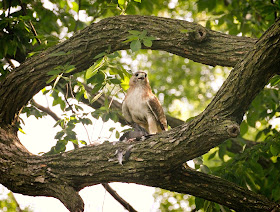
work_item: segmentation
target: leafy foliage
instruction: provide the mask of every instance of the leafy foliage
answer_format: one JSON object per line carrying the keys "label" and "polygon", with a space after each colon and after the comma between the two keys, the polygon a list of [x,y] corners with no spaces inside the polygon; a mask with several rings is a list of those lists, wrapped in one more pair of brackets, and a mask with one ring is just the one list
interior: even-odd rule
{"label": "leafy foliage", "polygon": [[130,30],[129,33],[132,34],[128,36],[126,41],[124,41],[124,43],[128,42],[132,42],[130,44],[130,49],[134,52],[135,52],[141,49],[141,43],[142,43],[147,47],[151,47],[152,45],[152,41],[155,40],[156,40],[156,38],[151,36],[147,36],[147,31],[145,30],[142,32],[135,30]]}

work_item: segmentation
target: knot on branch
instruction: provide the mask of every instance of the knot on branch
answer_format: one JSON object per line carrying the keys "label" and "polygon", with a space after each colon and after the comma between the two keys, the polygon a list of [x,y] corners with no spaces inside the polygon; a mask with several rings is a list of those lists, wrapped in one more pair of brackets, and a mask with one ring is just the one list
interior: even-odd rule
{"label": "knot on branch", "polygon": [[234,137],[233,138],[238,136],[240,133],[240,129],[239,125],[235,124],[231,124],[233,125],[229,125],[227,129],[227,131],[230,137]]}
{"label": "knot on branch", "polygon": [[201,43],[207,39],[207,31],[204,27],[200,26],[197,26],[197,28],[191,32],[189,34],[190,38],[195,42],[197,43]]}

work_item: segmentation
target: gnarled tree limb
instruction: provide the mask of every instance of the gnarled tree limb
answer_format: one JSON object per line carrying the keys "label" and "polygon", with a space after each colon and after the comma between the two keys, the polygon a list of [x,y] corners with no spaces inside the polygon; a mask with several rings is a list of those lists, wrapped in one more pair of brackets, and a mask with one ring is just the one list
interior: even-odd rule
{"label": "gnarled tree limb", "polygon": [[[83,211],[83,203],[77,192],[84,187],[101,183],[118,182],[131,182],[195,195],[227,206],[237,210],[266,211],[279,210],[278,205],[264,197],[219,178],[181,167],[185,162],[205,153],[229,138],[236,137],[239,133],[239,125],[243,116],[249,105],[274,74],[279,73],[280,47],[280,19],[275,23],[258,41],[247,55],[243,55],[249,50],[242,50],[242,45],[248,46],[250,39],[233,37],[204,29],[197,25],[193,25],[187,22],[154,17],[134,17],[121,16],[104,20],[86,29],[71,39],[29,60],[8,76],[5,82],[0,83],[0,173],[1,177],[0,182],[12,191],[30,195],[38,195],[53,196],[61,200],[70,211]],[[112,144],[106,142],[98,146],[89,146],[60,154],[48,156],[39,156],[31,155],[20,143],[11,125],[15,120],[20,109],[29,99],[45,85],[45,81],[50,77],[46,73],[58,65],[70,62],[77,67],[77,71],[81,71],[91,65],[85,61],[104,50],[111,43],[113,51],[128,48],[122,41],[126,38],[128,29],[141,30],[146,29],[150,35],[157,36],[157,41],[153,44],[153,49],[167,50],[182,56],[188,56],[192,59],[190,54],[199,56],[200,62],[208,63],[212,51],[212,61],[225,47],[225,43],[235,40],[235,46],[229,50],[233,62],[242,54],[244,57],[235,67],[213,100],[203,112],[189,122],[174,128],[170,131],[155,135],[141,142]],[[196,34],[185,36],[179,31],[182,27],[201,30],[202,37]],[[130,157],[120,165],[116,160],[115,152],[130,152]],[[72,51],[73,55],[57,56],[50,56],[57,51]],[[206,58],[204,51],[205,47],[211,47]],[[84,52],[88,53],[89,57],[84,57]],[[222,63],[220,55],[217,63]],[[84,35],[91,35],[87,40]],[[182,49],[189,48],[190,52]],[[221,44],[221,40],[228,41]],[[110,34],[117,31],[121,33]]]}

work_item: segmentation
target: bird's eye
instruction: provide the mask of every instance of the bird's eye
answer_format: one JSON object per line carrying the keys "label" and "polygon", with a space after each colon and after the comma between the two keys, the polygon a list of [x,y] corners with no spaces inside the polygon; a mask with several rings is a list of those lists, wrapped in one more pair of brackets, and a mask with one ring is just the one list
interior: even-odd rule
{"label": "bird's eye", "polygon": [[137,73],[135,75],[137,78],[139,74]]}

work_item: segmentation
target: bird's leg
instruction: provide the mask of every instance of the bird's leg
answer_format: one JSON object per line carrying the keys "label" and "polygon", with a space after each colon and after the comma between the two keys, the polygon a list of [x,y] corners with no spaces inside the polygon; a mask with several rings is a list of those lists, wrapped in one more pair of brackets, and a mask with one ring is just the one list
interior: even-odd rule
{"label": "bird's leg", "polygon": [[138,131],[143,133],[143,135],[148,135],[148,132],[142,127],[136,123],[133,123],[132,126],[134,129],[134,131]]}
{"label": "bird's leg", "polygon": [[147,131],[139,125],[135,123],[133,123],[132,126],[134,130],[133,131],[129,131],[125,133],[121,136],[120,141],[125,141],[129,143],[142,139],[142,138],[147,136],[149,135]]}

